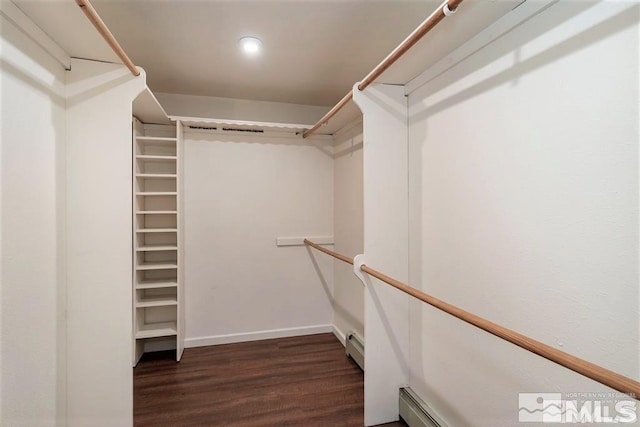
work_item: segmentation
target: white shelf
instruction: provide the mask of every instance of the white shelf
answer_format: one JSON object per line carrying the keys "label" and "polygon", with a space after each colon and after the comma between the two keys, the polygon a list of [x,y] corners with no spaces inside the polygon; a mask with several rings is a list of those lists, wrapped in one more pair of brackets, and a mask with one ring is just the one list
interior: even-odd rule
{"label": "white shelf", "polygon": [[141,122],[151,124],[158,124],[171,125],[172,121],[168,117],[166,112],[155,96],[147,86],[145,89],[139,96],[137,96],[133,102],[133,115],[138,118]]}
{"label": "white shelf", "polygon": [[177,232],[177,228],[147,228],[145,229],[139,229],[135,231],[138,233],[166,233]]}
{"label": "white shelf", "polygon": [[136,302],[136,308],[156,307],[177,305],[177,300],[176,296],[168,296],[164,295],[160,296],[147,297]]}
{"label": "white shelf", "polygon": [[249,130],[265,130],[296,133],[301,133],[312,126],[308,124],[293,124],[255,121],[248,121],[225,119],[195,117],[173,116],[169,116],[171,120],[179,120],[186,126],[193,126],[212,125],[216,127],[220,130],[227,128],[234,130],[238,129]]}
{"label": "white shelf", "polygon": [[177,331],[176,322],[161,322],[163,323],[144,324],[136,333],[135,338],[138,339],[150,338],[168,336],[172,336],[177,335]]}
{"label": "white shelf", "polygon": [[161,261],[163,262],[147,262],[143,264],[138,265],[135,267],[137,271],[160,270],[173,269],[178,269],[177,263],[171,262]]}
{"label": "white shelf", "polygon": [[146,173],[142,174],[136,174],[136,178],[151,179],[173,179],[177,178],[177,174],[153,174]]}
{"label": "white shelf", "polygon": [[177,160],[177,156],[157,155],[136,155],[136,159],[154,161],[160,161]]}
{"label": "white shelf", "polygon": [[136,251],[142,252],[161,251],[174,251],[178,250],[178,247],[174,245],[175,246],[165,246],[156,245],[152,246],[142,246],[137,248]]}
{"label": "white shelf", "polygon": [[[429,69],[443,59],[447,62],[447,69],[454,66],[448,55],[504,16],[513,11],[523,2],[519,0],[503,0],[499,1],[488,1],[466,2],[461,6],[465,9],[452,18],[446,18],[403,55],[391,66],[386,69],[374,82],[378,83],[400,85],[405,85],[410,82],[424,71]],[[466,57],[475,52],[467,52]]]}
{"label": "white shelf", "polygon": [[174,142],[174,144],[177,140],[177,138],[173,137],[165,137],[145,136],[137,136],[135,140],[139,141],[159,142],[157,143],[165,142]]}
{"label": "white shelf", "polygon": [[332,135],[350,124],[362,119],[362,113],[356,105],[354,101],[350,100],[344,107],[337,112],[337,114],[326,123],[321,126],[316,133],[319,135]]}
{"label": "white shelf", "polygon": [[177,211],[136,211],[136,214],[143,215],[166,215],[177,214]]}
{"label": "white shelf", "polygon": [[176,196],[177,194],[177,192],[137,192],[136,195],[139,196]]}
{"label": "white shelf", "polygon": [[158,289],[165,288],[171,288],[179,286],[175,279],[169,279],[167,280],[160,280],[152,282],[151,281],[138,283],[136,286],[136,290]]}

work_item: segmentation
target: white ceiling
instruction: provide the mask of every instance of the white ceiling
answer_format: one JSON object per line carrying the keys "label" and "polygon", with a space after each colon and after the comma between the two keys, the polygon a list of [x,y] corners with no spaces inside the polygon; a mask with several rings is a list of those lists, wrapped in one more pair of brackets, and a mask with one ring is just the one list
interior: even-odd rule
{"label": "white ceiling", "polygon": [[[333,105],[441,4],[442,0],[92,0],[93,5],[135,64],[146,69],[148,86],[155,92],[162,92],[328,106]],[[441,23],[380,78],[380,82],[404,84],[523,1],[519,0],[470,0],[464,2],[455,16]],[[13,0],[27,15],[73,57],[120,62],[73,0]],[[259,37],[264,42],[264,52],[257,58],[246,58],[238,47],[238,39],[247,35]]]}
{"label": "white ceiling", "polygon": [[[286,102],[316,105],[333,105],[396,46],[440,4],[441,0],[238,0],[232,1],[210,0],[93,0],[94,6],[133,61],[147,71],[148,84],[152,91]],[[72,56],[111,61],[118,60],[98,36],[73,0],[15,0],[16,4]],[[258,58],[245,58],[238,49],[237,40],[244,35],[258,36],[264,42],[264,53]]]}

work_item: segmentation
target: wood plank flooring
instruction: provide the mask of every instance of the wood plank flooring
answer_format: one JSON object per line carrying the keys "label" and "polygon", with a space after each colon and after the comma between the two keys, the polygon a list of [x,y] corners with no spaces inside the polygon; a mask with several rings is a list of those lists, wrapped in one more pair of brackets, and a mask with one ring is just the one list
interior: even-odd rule
{"label": "wood plank flooring", "polygon": [[[363,375],[355,363],[345,356],[344,348],[331,333],[307,336],[186,349],[179,364],[172,359],[174,352],[146,354],[134,370],[134,422],[136,426],[343,426],[363,426]],[[385,426],[406,426],[400,422]]]}

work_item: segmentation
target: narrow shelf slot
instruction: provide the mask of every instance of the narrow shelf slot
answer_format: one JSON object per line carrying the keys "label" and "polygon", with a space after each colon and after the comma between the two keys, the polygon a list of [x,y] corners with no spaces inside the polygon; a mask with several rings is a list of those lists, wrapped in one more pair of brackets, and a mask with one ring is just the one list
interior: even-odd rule
{"label": "narrow shelf slot", "polygon": [[160,289],[169,288],[173,288],[178,286],[177,280],[165,280],[167,281],[160,280],[155,281],[151,281],[138,283],[136,286],[136,290]]}
{"label": "narrow shelf slot", "polygon": [[179,250],[177,246],[164,245],[166,246],[156,245],[145,245],[147,246],[142,246],[137,248],[136,251],[142,252],[163,251],[174,251]]}
{"label": "narrow shelf slot", "polygon": [[151,179],[168,179],[177,178],[177,174],[172,174],[150,173],[138,173],[140,174],[136,174],[136,178]]}
{"label": "narrow shelf slot", "polygon": [[154,296],[146,297],[136,302],[136,307],[139,308],[156,307],[177,305],[177,300],[176,296],[171,296],[160,295]]}
{"label": "narrow shelf slot", "polygon": [[136,159],[154,161],[161,161],[176,160],[178,156],[157,155],[136,155]]}
{"label": "narrow shelf slot", "polygon": [[168,210],[166,211],[136,211],[136,214],[141,215],[168,215],[177,214],[177,211]]}
{"label": "narrow shelf slot", "polygon": [[139,196],[173,196],[177,195],[177,192],[167,192],[156,191],[152,192],[137,192],[136,195]]}
{"label": "narrow shelf slot", "polygon": [[178,138],[172,137],[166,137],[146,136],[137,136],[136,139],[138,141],[143,141],[164,142],[176,142]]}
{"label": "narrow shelf slot", "polygon": [[158,323],[142,324],[136,332],[136,339],[140,339],[157,337],[177,335],[177,331],[176,322],[162,322]]}
{"label": "narrow shelf slot", "polygon": [[135,231],[138,233],[172,233],[177,232],[177,228],[147,228],[145,229],[139,229]]}
{"label": "narrow shelf slot", "polygon": [[138,265],[134,268],[139,271],[150,270],[163,270],[176,269],[178,268],[177,263],[167,262],[146,262],[143,264]]}

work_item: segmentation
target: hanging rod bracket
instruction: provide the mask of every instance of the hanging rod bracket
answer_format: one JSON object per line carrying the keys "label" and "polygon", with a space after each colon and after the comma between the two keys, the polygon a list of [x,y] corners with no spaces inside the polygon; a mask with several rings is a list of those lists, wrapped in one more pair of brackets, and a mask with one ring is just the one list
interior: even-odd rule
{"label": "hanging rod bracket", "polygon": [[449,4],[447,3],[445,3],[443,7],[443,12],[445,16],[450,16],[454,14],[457,10],[457,8],[454,8],[453,10],[449,8]]}
{"label": "hanging rod bracket", "polygon": [[364,254],[359,254],[354,257],[353,262],[353,271],[356,276],[362,283],[365,288],[366,286],[366,280],[364,274],[364,273],[361,269],[362,266],[365,265],[365,261]]}

